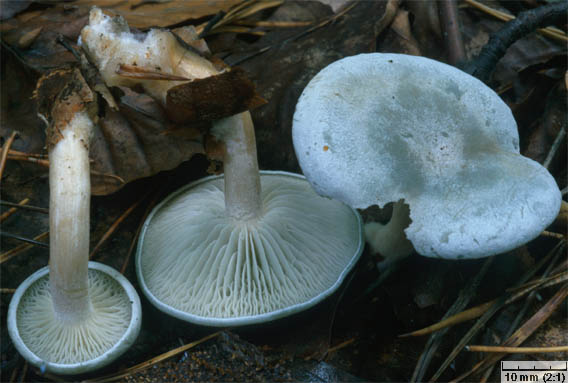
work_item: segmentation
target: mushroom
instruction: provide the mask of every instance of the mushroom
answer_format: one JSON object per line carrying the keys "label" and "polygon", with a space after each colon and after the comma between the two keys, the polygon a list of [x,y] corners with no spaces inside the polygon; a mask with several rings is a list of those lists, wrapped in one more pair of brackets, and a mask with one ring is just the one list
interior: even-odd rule
{"label": "mushroom", "polygon": [[107,86],[122,86],[129,87],[142,86],[145,92],[163,104],[166,104],[167,92],[173,85],[184,81],[212,76],[218,72],[212,63],[197,53],[182,46],[176,37],[170,31],[163,29],[151,29],[146,33],[131,33],[129,26],[122,17],[110,17],[104,14],[100,8],[94,7],[89,13],[89,22],[81,32],[79,43],[91,61],[96,65]]}
{"label": "mushroom", "polygon": [[[554,179],[542,165],[519,154],[519,138],[515,121],[509,108],[492,90],[476,79],[453,67],[426,58],[396,54],[373,53],[347,57],[331,64],[316,75],[305,88],[297,104],[293,122],[293,141],[299,162],[306,177],[319,194],[340,200],[355,208],[365,208],[402,200],[410,209],[410,223],[403,232],[419,254],[450,259],[483,257],[509,251],[533,239],[555,219],[560,207],[561,195]],[[392,221],[400,220],[405,209],[395,209]],[[384,231],[371,228],[368,233]]]}
{"label": "mushroom", "polygon": [[77,374],[103,367],[125,352],[135,340],[140,330],[141,318],[141,306],[137,293],[127,279],[110,267],[89,261],[89,230],[90,178],[88,149],[91,132],[94,126],[94,97],[78,70],[73,70],[70,81],[59,94],[51,111],[52,124],[48,128],[50,204],[50,265],[39,270],[26,279],[17,289],[10,303],[8,314],[8,329],[15,346],[22,356],[32,364],[50,372],[65,374]]}
{"label": "mushroom", "polygon": [[[359,214],[353,209],[339,202],[318,196],[302,176],[284,172],[259,172],[253,123],[249,111],[214,120],[212,134],[221,142],[225,175],[208,177],[185,186],[162,201],[149,215],[140,234],[136,259],[137,274],[142,290],[151,303],[166,313],[183,320],[209,326],[237,326],[274,320],[309,308],[334,292],[357,261],[364,246],[362,224]],[[122,39],[131,42],[123,25],[113,26],[118,20],[91,14],[89,26],[82,32],[82,44],[107,81],[112,82],[113,74],[133,57],[120,58],[112,52],[124,52],[128,48],[120,48]],[[170,75],[194,79],[212,75],[210,64],[195,62],[178,66],[193,70],[177,72],[178,67],[160,67]],[[150,31],[147,36],[135,38],[144,42],[139,53],[159,51],[162,57],[171,57],[172,44],[157,48],[151,44],[161,44],[165,39],[147,40],[157,32]],[[151,90],[154,82],[145,79],[142,83],[145,90],[163,104],[168,102],[168,94],[175,81],[160,81],[160,89],[166,89],[166,101],[161,93]],[[136,86],[130,79],[127,86]],[[114,32],[119,26],[123,32]],[[104,43],[101,50],[98,41]]]}

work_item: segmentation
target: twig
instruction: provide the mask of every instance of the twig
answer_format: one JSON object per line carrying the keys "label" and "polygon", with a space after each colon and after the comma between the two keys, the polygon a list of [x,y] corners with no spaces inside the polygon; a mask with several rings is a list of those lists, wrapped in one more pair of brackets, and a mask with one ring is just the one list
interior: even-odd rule
{"label": "twig", "polygon": [[[515,347],[523,342],[537,329],[547,320],[560,304],[562,304],[568,295],[568,284],[557,291],[557,293],[538,311],[528,320],[510,337],[503,343],[502,347]],[[494,353],[475,365],[471,370],[463,374],[457,378],[453,382],[459,382],[465,379],[474,373],[488,367],[506,355],[505,353]]]}
{"label": "twig", "polygon": [[15,208],[18,208],[26,210],[36,211],[42,213],[48,214],[49,213],[49,209],[48,208],[44,208],[18,203],[14,203],[6,201],[0,200],[0,205],[3,205]]}
{"label": "twig", "polygon": [[29,365],[28,361],[26,360],[23,367],[22,372],[19,377],[19,382],[26,382],[26,376],[28,371]]}
{"label": "twig", "polygon": [[[496,299],[471,308],[449,317],[439,322],[427,327],[405,334],[399,335],[401,338],[413,336],[421,336],[429,334],[447,327],[453,326],[466,321],[477,318],[484,314],[491,306],[497,303],[500,299]],[[562,283],[565,279],[565,273],[561,273],[548,278],[543,278],[530,284],[530,286],[522,285],[518,286],[514,289],[506,291],[512,295],[504,301],[504,305],[514,302],[527,294],[537,290],[549,287],[554,284]],[[549,255],[560,254],[563,247],[561,242]],[[540,268],[543,263],[539,263],[536,269]]]}
{"label": "twig", "polygon": [[25,242],[30,244],[39,246],[47,248],[49,248],[49,244],[32,239],[28,238],[15,234],[4,231],[0,231],[0,236],[2,236],[14,239]]}
{"label": "twig", "polygon": [[[460,292],[459,296],[444,316],[445,319],[463,310],[468,304],[474,295],[487,272],[494,259],[492,256],[485,261],[480,269],[469,285]],[[428,340],[414,370],[410,382],[421,382],[434,355],[448,329],[446,328],[431,335]]]}
{"label": "twig", "polygon": [[[17,207],[11,207],[10,209],[3,213],[0,217],[0,223],[2,222],[12,215],[18,210]],[[29,202],[29,198],[25,198],[16,205],[21,206],[26,204]]]}
{"label": "twig", "polygon": [[202,30],[198,35],[199,40],[200,39],[205,37],[217,22],[218,22],[227,14],[223,11],[220,11],[212,18],[206,23]]}
{"label": "twig", "polygon": [[543,353],[564,352],[568,352],[568,346],[546,347],[513,347],[491,346],[474,345],[470,345],[465,348],[467,351],[474,352],[502,353],[512,354],[519,353]]}
{"label": "twig", "polygon": [[[529,308],[533,303],[537,295],[536,290],[532,290],[528,296],[525,300],[522,307],[517,314],[516,318],[510,323],[509,328],[503,338],[509,338],[518,327],[525,315]],[[541,286],[546,286],[548,282],[551,278],[548,278],[548,275],[552,272],[557,260],[563,252],[560,251],[556,253],[544,272],[543,272],[542,276],[536,283],[541,283]],[[482,378],[482,382],[488,381],[496,365],[497,364],[493,364],[488,367],[484,373]],[[562,270],[559,274],[563,274]],[[552,278],[555,278],[554,274]],[[525,285],[529,284],[530,282],[526,284]]]}
{"label": "twig", "polygon": [[264,47],[246,56],[234,61],[229,63],[232,67],[240,64],[261,54],[266,52],[274,47],[283,46],[286,44],[296,40],[308,34],[333,22],[354,8],[358,4],[356,2],[346,7],[340,12],[329,18],[289,38],[283,40],[275,44]]}
{"label": "twig", "polygon": [[32,153],[27,153],[15,150],[9,149],[7,159],[10,160],[23,161],[30,162],[38,164],[42,166],[48,167],[49,165],[48,156],[44,154]]}
{"label": "twig", "polygon": [[553,232],[547,231],[543,231],[540,235],[557,239],[564,240],[566,239],[566,236],[560,233]]}
{"label": "twig", "polygon": [[5,166],[8,153],[13,142],[18,134],[18,132],[13,130],[10,136],[7,140],[5,144],[2,148],[0,156],[0,184],[1,186],[3,173]]}
{"label": "twig", "polygon": [[548,169],[556,153],[559,148],[562,141],[566,135],[566,131],[565,128],[561,128],[556,137],[554,141],[546,158],[543,163],[543,166]]}
{"label": "twig", "polygon": [[292,28],[308,26],[314,22],[308,21],[257,21],[241,20],[237,20],[232,24],[253,27],[276,28]]}
{"label": "twig", "polygon": [[63,46],[65,48],[70,52],[71,52],[77,61],[80,62],[81,60],[80,54],[75,50],[73,46],[69,43],[64,35],[60,34],[58,34],[56,38],[56,42]]}
{"label": "twig", "polygon": [[156,193],[156,195],[148,205],[145,210],[138,227],[134,237],[132,240],[131,244],[124,262],[120,270],[121,274],[125,272],[129,262],[132,254],[137,243],[138,238],[143,227],[147,217],[152,209],[155,205],[157,201],[158,197],[160,193]]}
{"label": "twig", "polygon": [[438,0],[438,6],[440,17],[440,22],[448,57],[449,64],[454,65],[465,60],[465,50],[459,26],[459,20],[458,9],[456,0]]}
{"label": "twig", "polygon": [[328,337],[327,348],[324,354],[320,357],[320,361],[324,360],[329,355],[332,335],[333,333],[333,328],[339,305],[342,300],[354,277],[357,273],[357,268],[351,272],[351,274],[343,284],[341,293],[339,295],[334,305],[333,311],[331,316],[330,321],[328,332]]}
{"label": "twig", "polygon": [[85,383],[94,382],[101,382],[99,383],[114,381],[144,370],[156,364],[172,357],[196,346],[206,341],[217,337],[222,332],[215,332],[196,341],[192,342],[159,355],[137,365],[120,371],[114,374],[108,375],[91,380],[84,381]]}
{"label": "twig", "polygon": [[19,365],[18,363],[12,372],[9,382],[12,383],[14,383],[16,380],[17,374],[19,369]]}
{"label": "twig", "polygon": [[[508,293],[503,295],[495,301],[462,338],[436,372],[430,380],[435,382],[454,360],[461,351],[470,341],[477,332],[482,329],[490,318],[505,305],[507,300],[511,295]],[[558,250],[563,248],[564,241],[559,243],[559,244],[526,273],[523,276],[517,285],[521,285],[532,277],[541,267],[552,259]]]}
{"label": "twig", "polygon": [[47,159],[48,155],[47,154],[37,153],[30,153],[18,151],[19,150],[10,149],[8,152],[8,156],[27,157],[42,159]]}
{"label": "twig", "polygon": [[[1,254],[0,255],[0,264],[1,264],[7,261],[25,251],[33,247],[33,245],[29,244],[23,244],[21,245],[16,247]],[[38,241],[43,239],[47,236],[49,232],[45,232],[35,237],[34,236],[34,240],[38,240]]]}
{"label": "twig", "polygon": [[15,293],[16,289],[10,288],[0,288],[0,293],[5,294],[11,294]]}
{"label": "twig", "polygon": [[328,355],[341,349],[355,342],[356,339],[355,338],[351,338],[335,346],[328,349],[327,351],[327,355]]}
{"label": "twig", "polygon": [[546,5],[527,11],[519,13],[518,17],[508,22],[498,31],[491,35],[489,42],[485,45],[479,55],[473,60],[466,65],[465,71],[485,82],[489,81],[497,62],[505,55],[507,49],[516,41],[540,27],[552,24],[565,19],[568,8],[568,2],[559,2]]}
{"label": "twig", "polygon": [[143,196],[128,208],[111,226],[104,234],[94,248],[89,257],[89,259],[93,259],[93,258],[100,248],[106,241],[116,230],[120,225],[144,199],[150,192],[146,192]]}
{"label": "twig", "polygon": [[[199,38],[202,38],[209,34],[219,31],[221,27],[227,26],[229,24],[238,20],[243,19],[263,10],[276,7],[282,4],[283,0],[267,1],[248,0],[250,1],[244,1],[225,13],[221,12],[215,15],[212,19],[205,23],[200,25],[196,28]],[[252,33],[247,31],[246,33]]]}
{"label": "twig", "polygon": [[49,162],[47,159],[43,159],[34,157],[29,157],[10,153],[12,152],[11,150],[7,157],[8,160],[21,161],[23,161],[32,163],[37,164],[44,167],[49,167]]}
{"label": "twig", "polygon": [[[462,0],[467,4],[500,20],[507,22],[512,20],[515,18],[514,16],[498,10],[494,9],[475,0]],[[565,32],[560,29],[553,27],[547,27],[545,28],[538,29],[538,32],[547,37],[563,42],[563,43],[568,42],[568,37]]]}

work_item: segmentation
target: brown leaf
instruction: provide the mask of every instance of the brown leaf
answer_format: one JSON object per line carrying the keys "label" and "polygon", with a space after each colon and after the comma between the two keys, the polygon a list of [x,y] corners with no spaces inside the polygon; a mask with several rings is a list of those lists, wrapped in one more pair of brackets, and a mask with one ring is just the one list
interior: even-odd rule
{"label": "brown leaf", "polygon": [[185,135],[171,134],[172,128],[159,105],[148,96],[136,93],[126,88],[121,88],[124,94],[119,103],[120,111],[114,111],[107,105],[92,140],[90,155],[94,162],[91,168],[100,174],[92,177],[92,194],[97,195],[104,195],[109,194],[121,188],[124,184],[137,179],[153,175],[161,171],[173,169],[182,162],[188,160],[195,154],[204,152],[201,131],[206,130],[198,127],[186,127],[182,130],[192,131],[193,135]]}
{"label": "brown leaf", "polygon": [[202,79],[196,79],[190,82],[175,86],[168,90],[166,101],[166,108],[169,118],[175,122],[189,122],[210,121],[230,116],[256,107],[267,102],[256,93],[254,85],[246,76],[245,72],[239,68],[235,68],[217,75]]}
{"label": "brown leaf", "polygon": [[[217,14],[218,12],[227,11],[233,6],[243,1],[241,0],[218,0],[214,1],[206,0],[190,0],[153,1],[143,0],[128,1],[118,0],[78,0],[73,2],[71,6],[89,10],[92,6],[96,6],[106,9],[124,17],[130,26],[140,29],[145,29],[153,27],[166,27],[181,23],[190,20],[194,20]],[[70,4],[65,4],[68,8]],[[61,7],[65,5],[58,5]]]}

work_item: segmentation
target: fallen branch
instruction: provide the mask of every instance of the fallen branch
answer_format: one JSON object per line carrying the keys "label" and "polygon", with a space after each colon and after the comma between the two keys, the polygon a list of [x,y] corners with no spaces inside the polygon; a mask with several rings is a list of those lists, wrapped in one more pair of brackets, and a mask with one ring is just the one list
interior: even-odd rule
{"label": "fallen branch", "polygon": [[483,48],[479,55],[473,60],[466,64],[464,70],[468,73],[487,83],[490,79],[495,67],[497,63],[505,54],[507,50],[513,43],[537,29],[558,22],[565,22],[566,15],[568,11],[568,2],[559,2],[546,5],[530,10],[522,12],[514,19],[506,23],[503,28],[491,35],[489,42]]}

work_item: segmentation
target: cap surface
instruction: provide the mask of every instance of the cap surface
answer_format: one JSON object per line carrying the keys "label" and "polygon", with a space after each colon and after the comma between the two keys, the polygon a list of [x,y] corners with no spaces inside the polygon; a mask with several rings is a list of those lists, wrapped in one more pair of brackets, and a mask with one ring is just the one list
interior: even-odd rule
{"label": "cap surface", "polygon": [[225,213],[223,176],[207,177],[183,188],[170,196],[154,209],[145,223],[139,240],[136,263],[138,278],[144,293],[153,304],[163,311],[182,320],[209,326],[234,326],[271,321],[309,308],[333,293],[359,258],[364,246],[361,221],[358,213],[344,204],[317,195],[302,176],[281,172],[261,172],[263,211],[259,218],[242,222],[229,217]]}
{"label": "cap surface", "polygon": [[475,258],[505,252],[536,237],[555,217],[560,205],[560,193],[553,177],[539,164],[519,154],[519,140],[515,121],[509,108],[492,90],[473,77],[451,66],[422,57],[377,53],[347,57],[326,67],[311,80],[298,101],[293,122],[293,139],[296,153],[304,174],[319,194],[340,200],[357,209],[402,200],[410,206],[411,225],[404,231],[419,254],[447,258]]}
{"label": "cap surface", "polygon": [[127,279],[111,267],[95,262],[89,262],[89,293],[92,304],[92,313],[84,322],[67,325],[54,315],[49,285],[49,268],[45,267],[39,270],[26,279],[17,289],[10,303],[8,315],[8,330],[14,344],[21,355],[33,365],[50,372],[61,374],[79,374],[100,368],[112,362],[126,351],[134,342],[140,330],[141,322],[141,306],[138,294]]}

